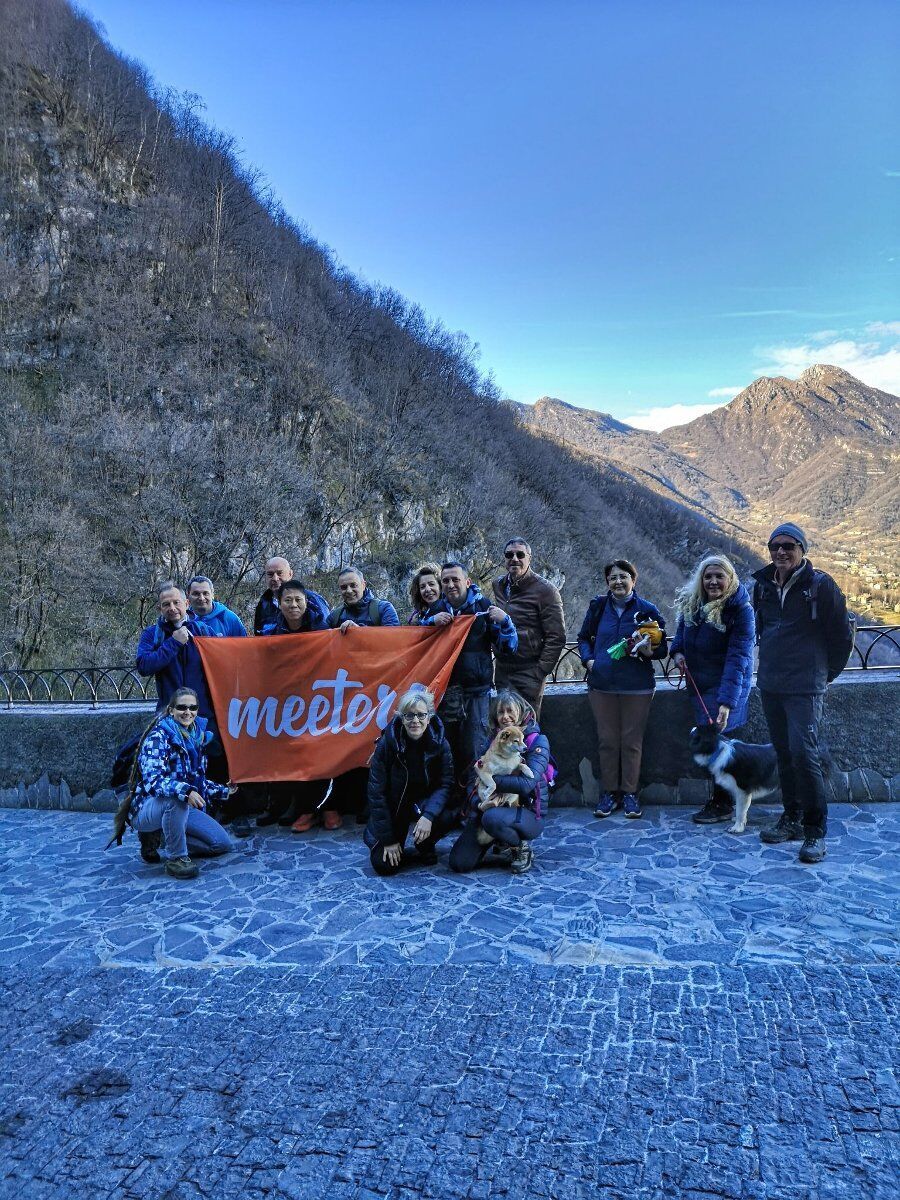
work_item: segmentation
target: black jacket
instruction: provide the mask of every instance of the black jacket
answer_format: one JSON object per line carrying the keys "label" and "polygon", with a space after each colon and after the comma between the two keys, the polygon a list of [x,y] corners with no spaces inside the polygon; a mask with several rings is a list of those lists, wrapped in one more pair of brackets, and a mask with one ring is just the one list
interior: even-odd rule
{"label": "black jacket", "polygon": [[271,589],[266,589],[261,596],[256,606],[254,614],[253,627],[254,634],[259,637],[265,628],[274,624],[279,616],[279,608],[274,594]]}
{"label": "black jacket", "polygon": [[770,565],[754,573],[755,584],[753,596],[759,646],[757,684],[760,690],[784,694],[819,694],[844,669],[852,650],[853,637],[844,595],[833,579],[824,572],[815,570],[807,559],[797,570],[783,596],[775,581],[775,565]]}
{"label": "black jacket", "polygon": [[[364,841],[371,847],[378,843],[389,845],[405,840],[408,829],[404,803],[408,774],[405,759],[406,740],[401,719],[396,716],[378,740],[370,764],[368,795],[370,815]],[[432,820],[442,812],[447,803],[454,780],[452,756],[440,719],[434,716],[424,734],[425,768],[428,784],[428,795],[416,803],[417,816],[425,816]]]}

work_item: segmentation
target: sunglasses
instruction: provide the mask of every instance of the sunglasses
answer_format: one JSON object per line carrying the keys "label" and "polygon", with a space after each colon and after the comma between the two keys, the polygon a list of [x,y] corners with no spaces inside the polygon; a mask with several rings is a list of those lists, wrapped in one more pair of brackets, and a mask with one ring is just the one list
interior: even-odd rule
{"label": "sunglasses", "polygon": [[513,559],[524,560],[527,556],[527,551],[521,550],[508,550],[504,552],[505,559]]}
{"label": "sunglasses", "polygon": [[198,705],[174,705],[174,712],[192,712],[196,713],[198,710]]}
{"label": "sunglasses", "polygon": [[425,723],[428,719],[428,713],[411,712],[402,715],[402,719],[404,723]]}
{"label": "sunglasses", "polygon": [[802,549],[801,544],[797,542],[784,542],[780,543],[768,543],[767,548],[773,556],[780,551],[787,553],[794,552],[797,548]]}

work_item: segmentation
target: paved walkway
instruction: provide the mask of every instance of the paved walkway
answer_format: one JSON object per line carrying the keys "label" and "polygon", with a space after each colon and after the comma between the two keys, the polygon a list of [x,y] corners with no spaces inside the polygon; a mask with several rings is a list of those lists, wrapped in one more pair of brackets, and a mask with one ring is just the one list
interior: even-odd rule
{"label": "paved walkway", "polygon": [[552,815],[532,873],[517,879],[501,864],[466,877],[418,867],[390,881],[374,879],[357,828],[301,836],[263,830],[225,859],[204,863],[202,879],[183,884],[140,862],[133,839],[102,855],[109,819],[73,814],[0,811],[0,958],[6,1071],[0,1077],[0,1194],[31,1198],[332,1197],[350,1200],[507,1197],[742,1198],[896,1197],[900,1170],[900,1091],[896,1082],[900,939],[900,805],[833,809],[828,860],[817,868],[796,863],[796,846],[763,848],[753,829],[742,837],[692,826],[687,810],[650,810],[639,823],[569,811]]}

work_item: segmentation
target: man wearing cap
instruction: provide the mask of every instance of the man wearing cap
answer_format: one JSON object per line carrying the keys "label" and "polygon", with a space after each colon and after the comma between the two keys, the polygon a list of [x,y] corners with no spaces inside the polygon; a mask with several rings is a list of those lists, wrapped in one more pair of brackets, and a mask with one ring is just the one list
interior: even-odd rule
{"label": "man wearing cap", "polygon": [[789,522],[777,525],[767,542],[772,564],[756,572],[753,595],[759,650],[757,682],[764,712],[777,757],[784,812],[775,826],[760,833],[764,844],[803,841],[798,858],[805,863],[819,863],[826,855],[827,800],[819,743],[819,731],[826,687],[844,668],[852,650],[853,638],[844,595],[833,579],[806,559],[807,537],[797,525]]}

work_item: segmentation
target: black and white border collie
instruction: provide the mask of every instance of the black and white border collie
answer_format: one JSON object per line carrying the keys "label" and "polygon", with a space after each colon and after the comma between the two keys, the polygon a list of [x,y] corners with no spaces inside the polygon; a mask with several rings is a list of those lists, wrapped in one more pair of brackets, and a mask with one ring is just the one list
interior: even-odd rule
{"label": "black and white border collie", "polygon": [[714,724],[693,727],[690,736],[690,746],[695,762],[706,769],[718,786],[731,794],[735,802],[735,821],[729,828],[730,833],[744,833],[751,802],[777,789],[779,785],[776,752],[771,744],[757,745],[723,737]]}

